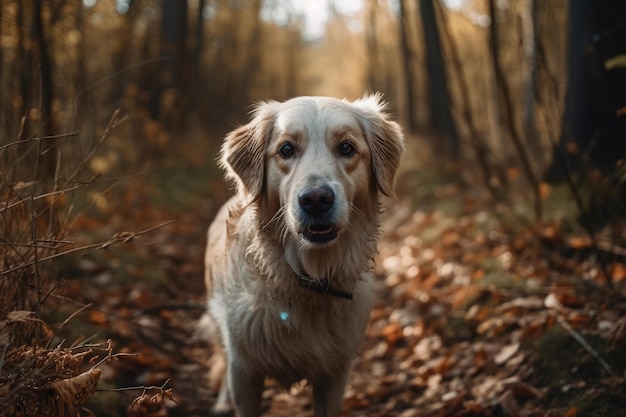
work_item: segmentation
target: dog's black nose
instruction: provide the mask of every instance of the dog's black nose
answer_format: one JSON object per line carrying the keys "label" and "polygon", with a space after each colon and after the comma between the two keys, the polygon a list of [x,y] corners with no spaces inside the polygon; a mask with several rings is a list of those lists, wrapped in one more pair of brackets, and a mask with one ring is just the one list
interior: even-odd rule
{"label": "dog's black nose", "polygon": [[335,197],[331,188],[327,185],[322,185],[322,186],[311,188],[298,194],[298,201],[301,208],[310,215],[318,215],[326,213],[333,206]]}

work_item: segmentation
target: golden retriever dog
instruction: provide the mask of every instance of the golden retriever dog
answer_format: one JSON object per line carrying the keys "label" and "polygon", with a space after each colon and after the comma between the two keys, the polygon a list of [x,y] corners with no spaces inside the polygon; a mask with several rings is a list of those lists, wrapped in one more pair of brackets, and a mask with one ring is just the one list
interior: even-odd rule
{"label": "golden retriever dog", "polygon": [[212,412],[217,415],[234,412],[240,417],[261,416],[261,402],[265,376],[273,378],[286,388],[305,378],[313,387],[314,417],[335,417],[339,415],[352,361],[363,339],[373,301],[373,260],[376,249],[382,196],[392,196],[395,176],[404,147],[401,129],[397,123],[389,119],[380,95],[370,95],[352,102],[328,97],[299,97],[283,102],[263,102],[254,109],[252,121],[227,135],[221,150],[221,164],[236,185],[236,195],[221,208],[209,229],[205,262],[208,293],[208,321],[216,342],[223,347],[226,363],[225,379]]}

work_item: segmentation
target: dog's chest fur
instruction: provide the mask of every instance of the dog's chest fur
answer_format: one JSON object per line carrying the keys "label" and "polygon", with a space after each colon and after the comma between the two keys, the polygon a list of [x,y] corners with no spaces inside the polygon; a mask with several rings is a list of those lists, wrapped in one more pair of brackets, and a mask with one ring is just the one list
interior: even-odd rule
{"label": "dog's chest fur", "polygon": [[[348,270],[337,266],[329,283],[353,294],[351,300],[305,288],[301,286],[299,277],[285,259],[283,248],[276,248],[277,243],[265,241],[254,226],[254,216],[249,213],[241,216],[231,210],[228,221],[232,240],[228,245],[218,245],[215,250],[224,252],[220,258],[226,262],[213,268],[214,293],[209,302],[210,313],[219,328],[223,342],[230,354],[239,355],[241,362],[275,378],[286,387],[304,378],[312,380],[318,377],[332,375],[350,361],[362,340],[373,298],[372,275],[368,270]],[[360,263],[346,262],[351,265],[368,265],[367,259]]]}

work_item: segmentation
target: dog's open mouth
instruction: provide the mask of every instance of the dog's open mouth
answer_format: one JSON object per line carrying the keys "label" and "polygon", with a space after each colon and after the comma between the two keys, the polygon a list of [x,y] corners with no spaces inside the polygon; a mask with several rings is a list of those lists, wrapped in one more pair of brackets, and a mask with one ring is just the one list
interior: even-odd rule
{"label": "dog's open mouth", "polygon": [[337,229],[333,225],[327,224],[311,224],[306,227],[301,233],[304,238],[309,241],[316,244],[324,244],[329,242],[333,240],[337,237],[338,233]]}

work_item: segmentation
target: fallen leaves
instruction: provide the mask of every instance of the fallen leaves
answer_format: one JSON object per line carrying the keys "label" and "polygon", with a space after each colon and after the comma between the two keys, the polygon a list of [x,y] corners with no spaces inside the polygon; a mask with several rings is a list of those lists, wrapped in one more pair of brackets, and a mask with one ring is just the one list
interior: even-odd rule
{"label": "fallen leaves", "polygon": [[[458,186],[444,186],[432,198],[456,199],[461,205],[450,213],[439,209],[433,200],[422,206],[406,199],[396,203],[383,220],[384,236],[379,245],[376,288],[377,298],[361,354],[356,359],[344,402],[345,417],[552,416],[554,408],[575,417],[586,412],[577,402],[581,397],[594,405],[604,398],[615,411],[622,401],[607,393],[624,388],[624,356],[618,352],[626,345],[625,298],[602,290],[602,272],[592,257],[591,241],[557,223],[543,228],[516,226],[515,232],[504,229],[476,199],[459,192]],[[217,393],[223,363],[211,362],[209,345],[191,339],[194,324],[203,312],[202,260],[205,226],[210,222],[211,210],[198,206],[198,212],[181,214],[176,223],[147,235],[123,234],[115,236],[120,242],[132,237],[132,243],[121,250],[112,247],[77,265],[79,280],[70,280],[65,288],[70,298],[95,305],[84,316],[86,322],[115,339],[121,353],[134,354],[111,365],[103,377],[115,384],[135,384],[155,388],[125,399],[122,409],[138,416],[205,416]],[[266,415],[298,417],[311,415],[310,389],[300,387],[285,394],[269,380],[263,397]],[[609,264],[614,283],[623,283],[626,269],[619,245],[603,243],[603,253],[615,255]],[[611,378],[592,352],[607,363],[614,374]],[[599,232],[599,242],[608,242],[605,232]]]}

